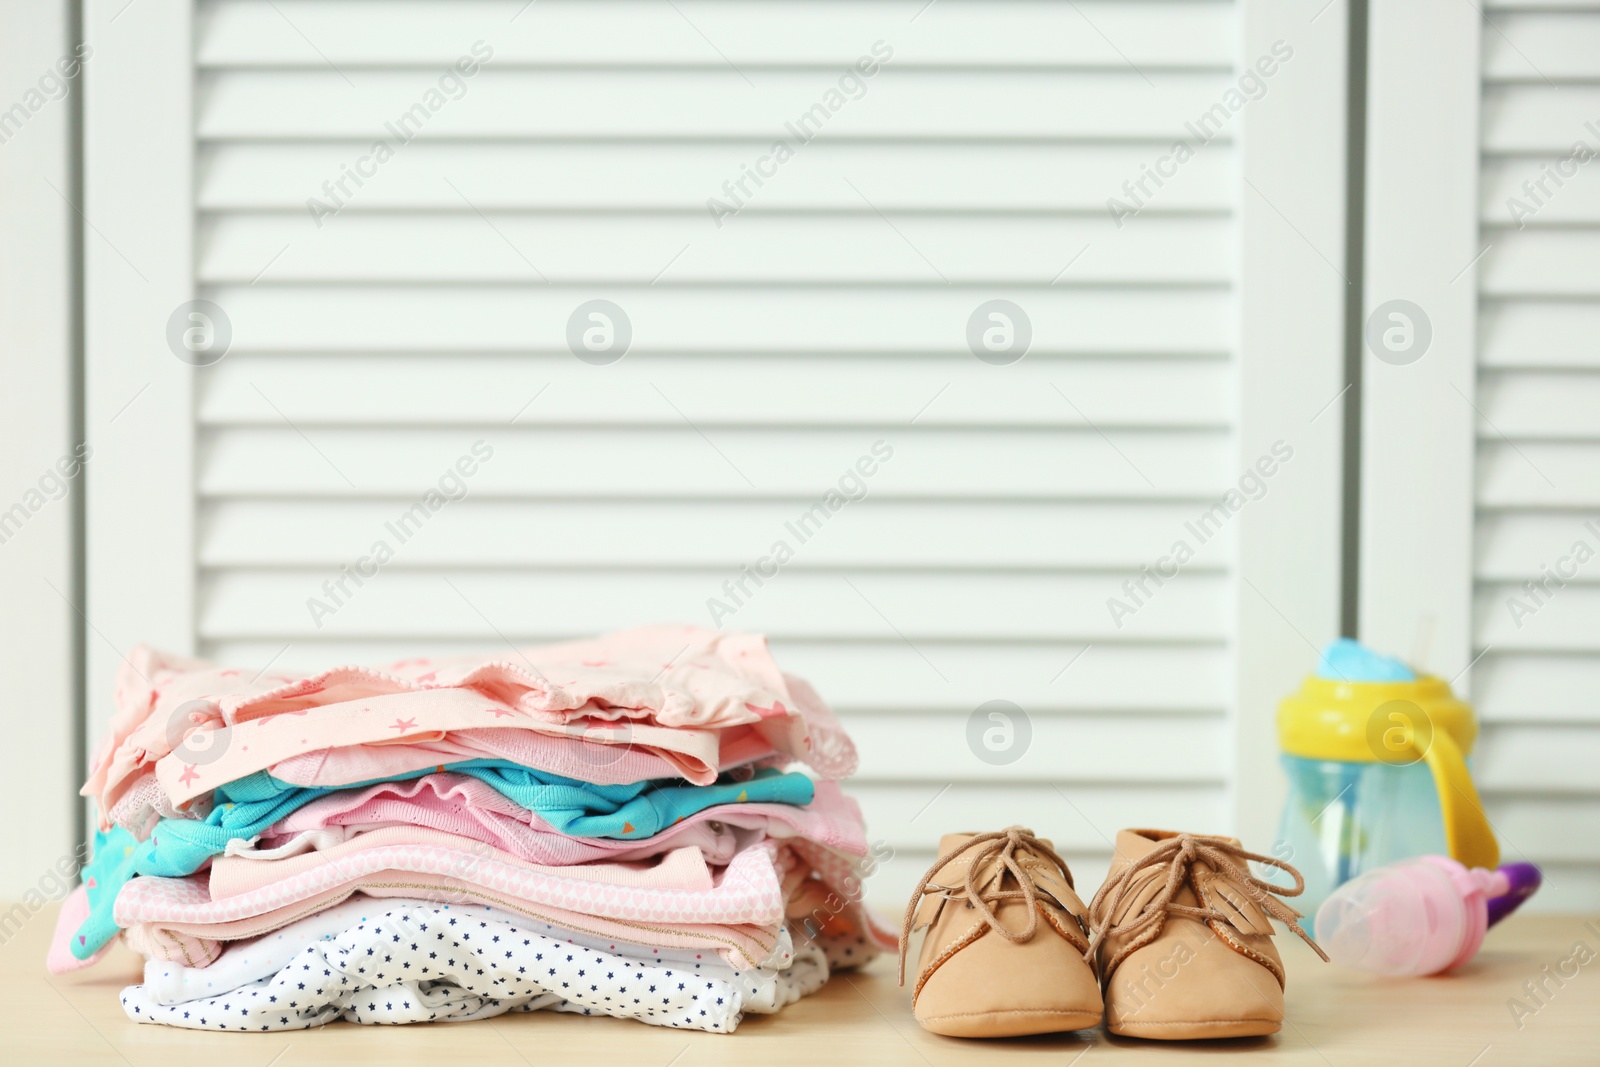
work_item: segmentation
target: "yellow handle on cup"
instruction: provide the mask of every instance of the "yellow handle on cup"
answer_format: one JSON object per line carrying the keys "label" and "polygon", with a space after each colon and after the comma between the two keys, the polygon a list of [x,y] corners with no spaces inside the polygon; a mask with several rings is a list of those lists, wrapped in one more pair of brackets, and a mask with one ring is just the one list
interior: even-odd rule
{"label": "yellow handle on cup", "polygon": [[1433,777],[1438,795],[1448,847],[1452,857],[1465,866],[1493,869],[1499,865],[1499,849],[1460,749],[1447,731],[1436,730],[1422,755]]}
{"label": "yellow handle on cup", "polygon": [[1499,849],[1464,760],[1476,741],[1477,724],[1470,707],[1454,697],[1445,681],[1431,675],[1398,682],[1349,682],[1307,677],[1300,690],[1281,701],[1278,714],[1279,739],[1284,753],[1302,758],[1357,763],[1383,762],[1400,767],[1426,760],[1438,795],[1447,844],[1452,857],[1467,866],[1493,868],[1499,863]]}

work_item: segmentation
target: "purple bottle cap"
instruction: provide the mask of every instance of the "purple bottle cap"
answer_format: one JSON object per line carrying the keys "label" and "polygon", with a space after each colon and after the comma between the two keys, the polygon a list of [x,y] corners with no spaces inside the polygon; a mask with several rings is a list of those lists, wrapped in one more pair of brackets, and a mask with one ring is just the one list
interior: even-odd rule
{"label": "purple bottle cap", "polygon": [[1542,875],[1535,865],[1528,863],[1513,863],[1500,866],[1497,870],[1497,874],[1504,876],[1507,886],[1506,891],[1487,899],[1488,925],[1492,926],[1513,912],[1539,888],[1542,882]]}

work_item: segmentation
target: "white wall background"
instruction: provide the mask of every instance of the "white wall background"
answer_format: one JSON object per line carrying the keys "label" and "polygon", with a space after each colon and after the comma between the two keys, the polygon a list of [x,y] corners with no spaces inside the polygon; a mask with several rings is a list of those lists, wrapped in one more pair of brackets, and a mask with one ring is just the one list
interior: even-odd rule
{"label": "white wall background", "polygon": [[[1472,570],[1472,695],[1487,729],[1480,764],[1488,809],[1511,855],[1537,857],[1553,887],[1549,907],[1594,908],[1600,898],[1600,426],[1600,170],[1593,161],[1600,150],[1600,5],[1588,3],[1562,11],[1525,11],[1510,3],[1490,12],[1500,31],[1483,30],[1478,175],[1478,251],[1488,248],[1476,272],[1476,402]],[[1521,183],[1542,180],[1531,196]]]}
{"label": "white wall background", "polygon": [[[87,3],[86,239],[90,734],[99,736],[114,663],[140,639],[260,668],[528,642],[659,619],[710,620],[705,603],[879,438],[896,457],[726,624],[772,632],[782,662],[817,682],[859,739],[871,828],[905,857],[877,891],[891,903],[944,828],[1024,820],[1057,838],[1092,887],[1119,825],[1180,820],[1266,839],[1279,806],[1272,707],[1337,629],[1345,66],[1342,5],[1193,2],[743,4],[294,2]],[[1367,306],[1399,294],[1425,303],[1439,331],[1432,356],[1408,369],[1368,359],[1362,635],[1402,654],[1431,629],[1426,662],[1472,687],[1487,725],[1480,771],[1508,852],[1552,865],[1550,907],[1595,900],[1592,662],[1582,580],[1523,632],[1500,634],[1501,588],[1529,575],[1595,502],[1582,473],[1596,423],[1587,398],[1587,176],[1525,230],[1507,230],[1494,189],[1556,153],[1584,95],[1595,14],[1490,10],[1502,36],[1464,14],[1375,3]],[[68,192],[67,106],[55,102],[0,148],[3,246],[39,252],[3,258],[5,505],[69,449],[69,207],[42,179]],[[2,890],[14,896],[69,846],[71,608],[42,581],[71,589],[71,508],[56,501],[1,549],[8,659],[41,714],[26,721],[38,760],[6,789],[63,796],[60,812],[36,822]],[[1119,629],[1104,602],[1278,439],[1297,451],[1271,488]],[[478,438],[496,455],[381,575],[319,626],[305,604]],[[1296,49],[1266,89],[1120,229],[1104,207],[1279,39]],[[720,228],[705,206],[879,39],[895,57]],[[320,227],[305,207],[480,39],[495,56]],[[7,103],[66,48],[60,5],[5,5]],[[567,315],[596,296],[624,306],[636,333],[621,363],[589,367],[566,350]],[[1025,307],[1035,336],[1021,363],[989,367],[966,349],[966,318],[993,297]],[[195,295],[224,308],[233,342],[215,367],[182,364],[165,341],[171,311]],[[996,697],[1024,707],[1034,732],[1027,755],[1001,767],[976,760],[965,739],[971,710]],[[1515,473],[1521,453],[1562,474],[1555,496]],[[1442,176],[1420,205],[1410,178],[1420,165]]]}
{"label": "white wall background", "polygon": [[[1431,328],[1432,343],[1414,359],[1367,360],[1361,635],[1393,649],[1416,649],[1423,662],[1472,698],[1484,727],[1475,767],[1485,805],[1507,860],[1537,861],[1548,879],[1538,904],[1556,910],[1593,909],[1600,897],[1600,636],[1599,535],[1587,525],[1600,519],[1600,358],[1595,339],[1600,326],[1600,171],[1591,160],[1599,150],[1600,4],[1488,4],[1483,14],[1447,3],[1378,3],[1373,10],[1367,308],[1408,299]],[[1419,53],[1414,43],[1425,34],[1434,45]]]}
{"label": "white wall background", "polygon": [[74,191],[68,154],[72,103],[63,93],[80,93],[81,82],[48,81],[57,61],[68,54],[66,4],[55,0],[6,0],[0,7],[0,204],[0,671],[7,680],[5,713],[8,773],[0,777],[0,805],[25,816],[13,821],[14,850],[0,871],[0,895],[12,900],[41,885],[61,857],[70,856],[76,783],[73,627],[73,499],[84,490],[81,477],[64,484],[55,480],[56,466],[78,443],[70,440],[72,311],[71,196]]}
{"label": "white wall background", "polygon": [[[89,418],[122,408],[140,443],[105,459],[89,513],[90,615],[109,640],[91,654],[91,692],[107,687],[121,648],[145,639],[260,669],[530,643],[654,620],[688,619],[768,632],[785,666],[812,679],[844,716],[864,755],[854,792],[901,859],[876,891],[894,900],[949,827],[1033,821],[1096,883],[1118,826],[1172,821],[1270,834],[1276,777],[1236,772],[1271,751],[1270,707],[1337,622],[1337,539],[1341,305],[1343,26],[1313,8],[1221,3],[711,3],[425,3],[217,0],[196,5],[89,6],[104,52],[90,81],[87,194],[92,210],[123,221],[115,249],[90,245]],[[348,602],[322,589],[479,438],[494,449],[462,501],[441,512]],[[192,369],[166,349],[167,316],[191,295],[214,303],[231,339],[221,363]],[[624,308],[634,335],[622,362],[593,367],[568,351],[568,316],[597,297]],[[1203,545],[1184,527],[1281,441],[1295,453],[1265,495]],[[1023,307],[1032,331],[1026,359],[990,366],[969,350],[968,318],[994,298]],[[1033,737],[1010,763],[978,759],[967,740],[973,709],[999,698],[1024,709]],[[878,443],[892,452],[855,502],[802,545],[785,528]],[[1106,602],[1185,538],[1196,559],[1122,620]],[[1161,187],[1127,191],[1231,91],[1240,102]],[[746,600],[722,589],[785,537],[795,560]],[[385,126],[441,89],[412,141]],[[785,127],[821,101],[826,129],[811,143]],[[759,188],[724,189],[753,165],[773,171]],[[1105,209],[1112,195],[1141,210],[1119,227]],[[1261,63],[1252,96],[1237,96],[1241,70]],[[771,165],[777,137],[791,140],[794,158]],[[741,207],[717,225],[708,199]],[[129,528],[136,508],[163,519]],[[713,619],[712,596],[738,610]]]}

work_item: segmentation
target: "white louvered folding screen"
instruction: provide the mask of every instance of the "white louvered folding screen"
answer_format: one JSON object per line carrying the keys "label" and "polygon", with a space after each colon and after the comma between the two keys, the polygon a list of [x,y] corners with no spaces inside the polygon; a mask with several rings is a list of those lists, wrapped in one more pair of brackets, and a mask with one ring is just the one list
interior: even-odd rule
{"label": "white louvered folding screen", "polygon": [[[1393,208],[1369,234],[1369,307],[1396,296],[1414,301],[1430,319],[1433,341],[1416,361],[1393,366],[1369,361],[1368,476],[1362,634],[1403,653],[1418,639],[1439,672],[1469,692],[1483,725],[1474,771],[1506,860],[1530,860],[1543,866],[1548,884],[1535,903],[1545,910],[1579,912],[1600,906],[1600,505],[1600,161],[1600,4],[1500,2],[1479,12],[1389,4],[1375,10],[1372,112],[1376,163],[1368,188]],[[1432,174],[1459,167],[1478,174],[1476,195],[1439,195]],[[1421,115],[1433,130],[1448,130],[1441,145],[1417,133]],[[1421,34],[1430,41],[1429,58],[1419,61],[1413,46]],[[1413,464],[1419,446],[1437,449],[1434,461]],[[1374,470],[1381,454],[1407,458]]]}
{"label": "white louvered folding screen", "polygon": [[1528,11],[1511,4],[1489,12],[1499,31],[1484,30],[1481,201],[1482,242],[1491,246],[1478,273],[1478,408],[1474,625],[1474,694],[1486,727],[1481,763],[1489,813],[1507,841],[1545,865],[1553,885],[1550,906],[1572,911],[1600,906],[1600,437],[1600,161],[1600,4]]}
{"label": "white louvered folding screen", "polygon": [[[1119,825],[1270,826],[1261,785],[1236,781],[1242,630],[1269,627],[1291,679],[1311,656],[1294,628],[1325,638],[1335,623],[1328,572],[1279,590],[1297,555],[1334,544],[1337,350],[1337,181],[1308,182],[1264,139],[1253,200],[1240,180],[1240,129],[1300,94],[1341,101],[1322,74],[1342,56],[1342,27],[1297,8],[1289,35],[1222,2],[472,2],[217,0],[194,9],[192,84],[162,90],[192,109],[186,250],[173,251],[164,276],[194,286],[164,302],[124,278],[148,331],[189,295],[220,307],[231,338],[225,359],[175,377],[166,399],[133,403],[132,420],[189,412],[192,477],[180,478],[192,531],[175,529],[158,570],[193,593],[157,625],[111,602],[145,595],[106,507],[90,523],[111,646],[149,635],[243,666],[313,666],[427,649],[504,648],[651,621],[688,621],[769,632],[784,666],[813,680],[858,740],[869,831],[902,855],[876,894],[892,902],[944,829],[1034,821],[1097,883]],[[1257,583],[1272,603],[1243,605],[1233,547],[1241,517],[1119,627],[1106,605],[1283,435],[1255,409],[1282,409],[1300,465],[1251,517],[1279,548]],[[1306,353],[1289,386],[1241,370],[1241,262],[1255,255],[1262,303],[1299,317],[1271,340]],[[1226,96],[1280,35],[1294,38],[1261,92],[1158,187],[1142,176]],[[1021,705],[1033,727],[1028,754],[1004,767],[978,760],[967,745],[969,715],[992,698]],[[974,356],[968,320],[992,299],[1022,307],[1031,336],[1025,358],[1003,366]],[[595,299],[620,307],[632,337],[620,362],[575,358],[568,320]],[[478,441],[466,494],[409,526],[395,524]],[[1270,509],[1297,509],[1316,529],[1295,545],[1267,529]],[[772,577],[727,591],[782,540],[794,553]],[[335,584],[382,540],[394,556],[360,586]],[[107,415],[139,382],[109,369],[95,404]],[[91,188],[116,197],[114,176],[95,168],[91,110]],[[1118,226],[1107,211],[1111,197],[1141,210]],[[1263,702],[1252,699],[1250,749],[1259,748]],[[816,511],[840,483],[856,501]],[[104,332],[102,366],[122,342]],[[101,648],[96,685],[116,660]]]}

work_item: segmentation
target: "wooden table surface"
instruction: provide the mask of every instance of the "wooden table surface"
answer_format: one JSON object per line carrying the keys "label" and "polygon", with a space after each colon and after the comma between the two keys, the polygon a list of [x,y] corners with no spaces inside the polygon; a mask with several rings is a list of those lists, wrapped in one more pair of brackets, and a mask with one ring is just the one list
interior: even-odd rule
{"label": "wooden table surface", "polygon": [[[55,914],[48,906],[0,945],[0,1064],[107,1065],[178,1067],[194,1064],[252,1067],[374,1063],[530,1067],[574,1063],[661,1067],[869,1064],[951,1067],[981,1062],[1060,1067],[1222,1062],[1247,1054],[1251,1063],[1341,1067],[1362,1064],[1438,1064],[1450,1067],[1498,1067],[1513,1064],[1600,1064],[1600,918],[1514,916],[1492,932],[1477,960],[1453,977],[1387,981],[1319,962],[1292,936],[1280,936],[1289,971],[1287,1027],[1275,1037],[1185,1044],[1147,1042],[1109,1036],[1103,1030],[1030,1039],[983,1042],[942,1038],[922,1032],[911,1017],[908,992],[896,987],[893,960],[881,958],[863,971],[836,976],[823,991],[775,1016],[748,1016],[735,1035],[689,1033],[613,1019],[538,1013],[477,1022],[379,1028],[340,1023],[313,1031],[267,1034],[204,1033],[131,1023],[117,1003],[120,987],[138,980],[140,960],[120,947],[96,968],[64,977],[48,976],[42,962]],[[1516,1020],[1508,1003],[1515,998],[1534,1011]],[[1523,986],[1529,981],[1545,983],[1537,1004]]]}

